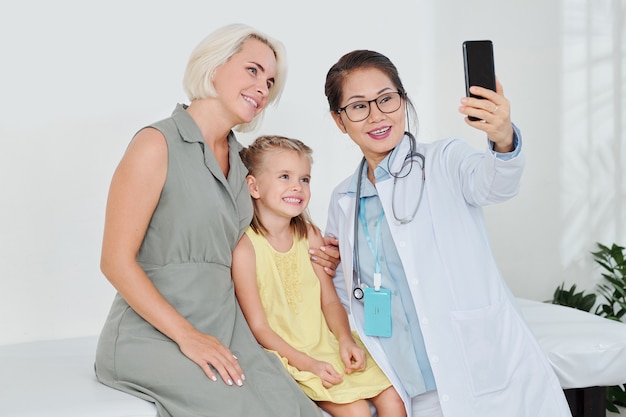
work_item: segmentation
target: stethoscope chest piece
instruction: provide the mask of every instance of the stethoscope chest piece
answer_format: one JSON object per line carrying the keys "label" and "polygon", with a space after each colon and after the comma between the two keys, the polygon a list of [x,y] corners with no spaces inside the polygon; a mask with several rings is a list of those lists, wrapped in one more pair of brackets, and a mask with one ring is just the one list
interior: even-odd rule
{"label": "stethoscope chest piece", "polygon": [[362,300],[364,296],[364,292],[362,288],[360,286],[356,286],[355,288],[354,286],[353,292],[354,298],[357,300]]}

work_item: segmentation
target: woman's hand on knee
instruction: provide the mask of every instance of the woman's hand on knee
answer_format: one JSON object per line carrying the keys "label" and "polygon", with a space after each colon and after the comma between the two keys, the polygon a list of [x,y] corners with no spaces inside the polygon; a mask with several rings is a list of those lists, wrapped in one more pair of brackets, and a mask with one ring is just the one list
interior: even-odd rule
{"label": "woman's hand on knee", "polygon": [[179,343],[179,347],[182,353],[202,368],[209,379],[217,381],[216,371],[227,385],[233,385],[242,386],[245,377],[237,359],[228,348],[221,343],[216,337],[198,332],[197,331],[187,337],[184,342]]}

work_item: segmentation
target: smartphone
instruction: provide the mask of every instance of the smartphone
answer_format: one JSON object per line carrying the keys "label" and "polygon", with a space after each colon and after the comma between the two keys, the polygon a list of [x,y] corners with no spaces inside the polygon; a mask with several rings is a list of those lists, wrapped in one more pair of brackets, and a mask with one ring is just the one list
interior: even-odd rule
{"label": "smartphone", "polygon": [[[488,40],[472,40],[463,42],[463,51],[465,78],[466,96],[471,97],[483,98],[469,92],[470,86],[480,86],[491,90],[496,91],[496,84],[494,60],[493,47],[492,41]],[[480,119],[470,116],[469,119],[475,121]]]}

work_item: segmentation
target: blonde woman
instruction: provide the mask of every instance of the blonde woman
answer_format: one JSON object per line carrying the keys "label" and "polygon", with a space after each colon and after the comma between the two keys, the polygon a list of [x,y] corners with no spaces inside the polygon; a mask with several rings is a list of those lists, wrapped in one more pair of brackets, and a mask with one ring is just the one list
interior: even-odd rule
{"label": "blonde woman", "polygon": [[319,417],[319,409],[307,398],[284,370],[279,360],[258,345],[248,327],[235,298],[231,277],[232,251],[252,218],[252,205],[245,182],[246,170],[239,157],[240,145],[231,129],[245,130],[253,127],[269,103],[276,102],[282,91],[286,74],[285,51],[281,43],[248,26],[235,24],[218,29],[203,40],[191,54],[184,78],[184,87],[190,101],[188,105],[178,104],[171,116],[140,130],[132,140],[114,174],[109,192],[100,269],[118,291],[99,339],[96,358],[96,375],[102,383],[155,403],[159,417],[208,416]]}

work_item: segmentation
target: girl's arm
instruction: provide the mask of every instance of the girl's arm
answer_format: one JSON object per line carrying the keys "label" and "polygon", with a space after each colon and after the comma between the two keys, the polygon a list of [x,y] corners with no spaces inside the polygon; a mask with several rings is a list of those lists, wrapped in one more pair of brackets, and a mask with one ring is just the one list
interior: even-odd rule
{"label": "girl's arm", "polygon": [[287,359],[290,365],[300,370],[312,372],[321,378],[325,388],[341,382],[342,376],[334,370],[330,364],[319,361],[294,348],[275,332],[271,328],[267,320],[258,289],[256,277],[256,257],[253,245],[249,238],[245,234],[240,240],[233,253],[232,275],[236,294],[243,313],[257,341],[266,348],[277,352],[281,356]]}
{"label": "girl's arm", "polygon": [[148,128],[140,131],[132,140],[114,174],[110,187],[107,205],[101,259],[101,269],[103,273],[134,311],[157,329],[177,343],[184,354],[201,367],[209,378],[216,380],[216,376],[209,365],[214,367],[225,382],[242,380],[242,371],[229,349],[224,346],[214,337],[200,333],[183,317],[174,308],[162,295],[136,261],[136,257],[153,213],[157,205],[166,179],[168,155],[166,142],[162,134],[155,129]]}
{"label": "girl's arm", "polygon": [[[343,361],[346,366],[345,372],[348,373],[365,369],[365,353],[356,343],[352,335],[346,311],[340,301],[331,278],[321,266],[314,263],[313,268],[320,281],[321,291],[321,306],[326,321],[330,329],[338,340],[340,345],[340,354]],[[319,230],[311,225],[308,232],[309,247],[317,247],[323,239]]]}

